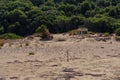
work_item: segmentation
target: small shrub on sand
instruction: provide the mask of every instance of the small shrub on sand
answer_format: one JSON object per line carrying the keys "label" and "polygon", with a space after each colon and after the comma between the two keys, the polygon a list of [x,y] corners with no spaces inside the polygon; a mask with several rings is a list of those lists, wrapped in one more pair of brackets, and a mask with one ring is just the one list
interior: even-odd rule
{"label": "small shrub on sand", "polygon": [[78,31],[77,30],[73,30],[68,32],[70,36],[71,35],[76,35]]}
{"label": "small shrub on sand", "polygon": [[29,52],[29,55],[35,55],[35,53],[33,52]]}
{"label": "small shrub on sand", "polygon": [[92,35],[96,34],[93,32],[88,32],[88,34]]}
{"label": "small shrub on sand", "polygon": [[2,41],[0,41],[0,46],[1,48],[4,44],[4,42]]}
{"label": "small shrub on sand", "polygon": [[37,30],[36,28],[36,33],[39,33],[42,39],[45,39],[50,40],[54,37],[51,36],[49,31],[45,25],[41,25],[40,28],[39,26]]}

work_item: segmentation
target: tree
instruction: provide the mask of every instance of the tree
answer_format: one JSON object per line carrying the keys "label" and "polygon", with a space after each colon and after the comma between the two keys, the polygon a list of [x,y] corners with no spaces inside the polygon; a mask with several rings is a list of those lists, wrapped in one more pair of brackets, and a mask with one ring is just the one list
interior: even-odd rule
{"label": "tree", "polygon": [[[97,32],[104,32],[108,31],[110,33],[114,31],[115,29],[120,27],[120,0],[0,0],[0,34],[9,33],[14,33],[18,35],[25,36],[34,34],[36,30],[39,26],[43,24],[46,25],[50,32],[55,33],[65,32],[78,27],[80,25],[87,26],[91,30]],[[82,23],[86,23],[87,21],[87,25]]]}
{"label": "tree", "polygon": [[75,14],[76,7],[74,5],[66,4],[67,5],[63,4],[58,8],[58,10],[63,11],[65,12],[66,16],[72,16],[70,15]]}
{"label": "tree", "polygon": [[85,23],[85,25],[90,31],[99,32],[105,33],[106,32],[113,33],[117,26],[118,25],[113,24],[117,21],[113,18],[102,15],[97,15],[93,18],[89,18]]}
{"label": "tree", "polygon": [[97,0],[97,2],[96,2],[99,7],[106,7],[111,5],[110,1],[106,0]]}
{"label": "tree", "polygon": [[84,14],[89,10],[91,10],[95,8],[95,5],[91,3],[88,1],[83,1],[85,2],[81,3],[81,8],[80,6],[81,10],[80,8],[82,14]]}
{"label": "tree", "polygon": [[71,18],[69,22],[70,26],[70,30],[75,29],[79,28],[78,27],[83,25],[84,23],[84,17],[80,16],[75,16]]}
{"label": "tree", "polygon": [[61,0],[54,0],[55,3],[59,3],[63,1]]}
{"label": "tree", "polygon": [[46,1],[44,0],[29,0],[36,6],[38,6],[44,3]]}

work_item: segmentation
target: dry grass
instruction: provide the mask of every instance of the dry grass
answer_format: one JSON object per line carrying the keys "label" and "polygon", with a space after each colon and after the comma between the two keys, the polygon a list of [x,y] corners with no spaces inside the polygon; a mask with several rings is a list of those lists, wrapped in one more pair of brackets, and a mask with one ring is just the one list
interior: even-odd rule
{"label": "dry grass", "polygon": [[4,41],[0,41],[0,46],[1,48],[4,44]]}
{"label": "dry grass", "polygon": [[70,36],[71,35],[77,35],[78,31],[79,30],[73,30],[68,32]]}

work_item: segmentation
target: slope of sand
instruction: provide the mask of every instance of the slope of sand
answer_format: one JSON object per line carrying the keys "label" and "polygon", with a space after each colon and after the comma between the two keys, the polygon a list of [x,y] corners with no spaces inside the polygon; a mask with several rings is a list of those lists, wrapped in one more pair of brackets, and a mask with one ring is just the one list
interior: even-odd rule
{"label": "slope of sand", "polygon": [[[110,43],[109,41],[107,42],[99,42],[92,40],[89,41],[85,39],[81,40],[78,39],[77,41],[71,40],[60,42],[54,40],[52,41],[39,41],[39,39],[34,39],[32,40],[23,40],[17,41],[11,44],[12,43],[6,43],[0,50],[0,80],[120,80],[120,42],[114,42]],[[34,53],[34,55],[29,55],[30,51]],[[29,45],[25,45],[28,44],[29,42]]]}

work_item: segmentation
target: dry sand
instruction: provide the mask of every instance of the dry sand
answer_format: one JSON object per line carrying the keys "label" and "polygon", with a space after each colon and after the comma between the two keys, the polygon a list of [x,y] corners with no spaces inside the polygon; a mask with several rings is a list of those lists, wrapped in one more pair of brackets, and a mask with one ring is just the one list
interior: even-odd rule
{"label": "dry sand", "polygon": [[[120,80],[120,42],[117,42],[113,41],[112,43],[109,41],[106,42],[90,40],[86,39],[81,40],[77,39],[76,41],[71,39],[67,40],[68,41],[59,42],[55,40],[49,41],[41,41],[37,38],[32,40],[28,40],[26,39],[17,41],[13,43],[6,43],[0,50],[0,80]],[[34,53],[34,55],[29,55],[30,51]],[[69,63],[67,60],[67,55],[69,59]]]}

